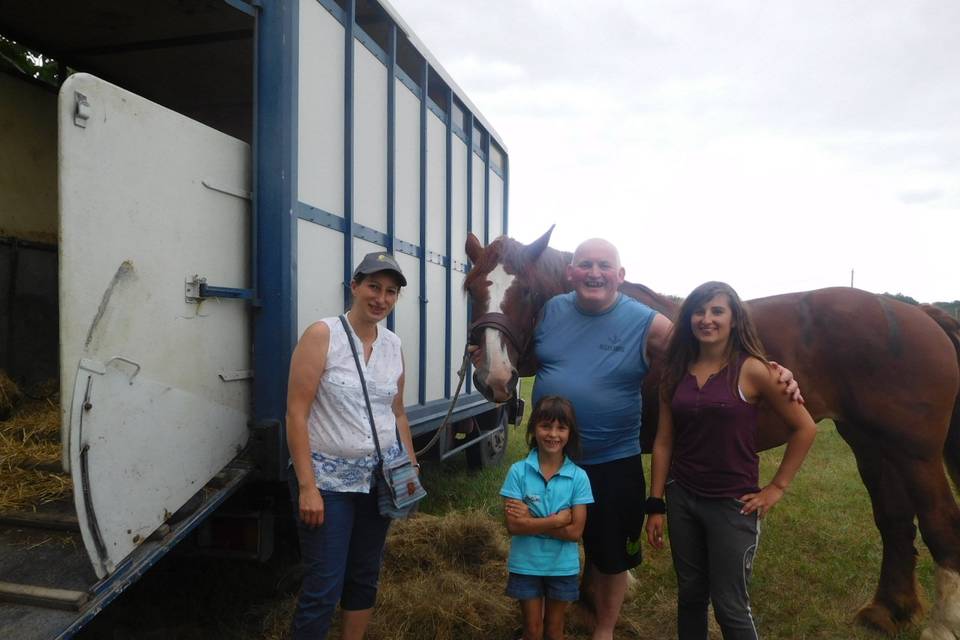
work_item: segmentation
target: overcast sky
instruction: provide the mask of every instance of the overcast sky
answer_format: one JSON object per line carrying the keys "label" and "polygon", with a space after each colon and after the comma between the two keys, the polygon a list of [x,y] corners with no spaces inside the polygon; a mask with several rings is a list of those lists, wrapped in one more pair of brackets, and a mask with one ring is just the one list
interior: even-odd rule
{"label": "overcast sky", "polygon": [[552,246],[569,251],[588,236],[607,236],[619,246],[628,279],[681,297],[706,279],[725,279],[746,298],[849,283],[853,268],[855,286],[874,291],[902,292],[923,301],[960,299],[960,23],[960,3],[953,0],[794,0],[778,2],[711,0],[609,1],[525,0],[389,0],[502,137],[510,155],[510,234],[530,242],[556,222]]}

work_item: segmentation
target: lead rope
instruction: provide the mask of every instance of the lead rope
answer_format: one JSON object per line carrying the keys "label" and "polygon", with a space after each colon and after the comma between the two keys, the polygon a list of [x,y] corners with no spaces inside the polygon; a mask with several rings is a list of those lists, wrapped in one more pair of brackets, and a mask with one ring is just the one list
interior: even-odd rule
{"label": "lead rope", "polygon": [[463,382],[465,378],[469,359],[469,354],[468,350],[469,342],[464,346],[464,353],[462,363],[458,373],[459,379],[456,391],[451,402],[443,422],[437,430],[431,440],[420,450],[414,455],[418,458],[432,448],[436,443],[447,427],[452,413],[462,388]]}

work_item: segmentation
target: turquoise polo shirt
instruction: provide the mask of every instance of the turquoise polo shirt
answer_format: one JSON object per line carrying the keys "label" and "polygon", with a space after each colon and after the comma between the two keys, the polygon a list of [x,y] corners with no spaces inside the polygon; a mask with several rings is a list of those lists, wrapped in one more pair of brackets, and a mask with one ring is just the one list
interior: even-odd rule
{"label": "turquoise polo shirt", "polygon": [[[586,505],[594,502],[589,480],[585,472],[567,457],[556,474],[546,481],[540,471],[537,449],[533,449],[527,457],[511,466],[500,492],[503,497],[521,500],[528,505],[531,515],[535,517],[545,517],[576,505]],[[512,573],[543,576],[568,576],[580,573],[578,543],[574,541],[566,541],[541,534],[512,536],[507,569]]]}

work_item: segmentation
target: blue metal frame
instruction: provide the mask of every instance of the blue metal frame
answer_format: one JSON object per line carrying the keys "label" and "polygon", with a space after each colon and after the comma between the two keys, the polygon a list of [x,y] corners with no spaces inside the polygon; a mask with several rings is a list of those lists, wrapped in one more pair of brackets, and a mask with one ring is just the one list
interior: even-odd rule
{"label": "blue metal frame", "polygon": [[207,285],[206,283],[199,284],[199,297],[204,298],[240,299],[255,300],[255,291],[252,289],[248,289],[225,287]]}
{"label": "blue metal frame", "polygon": [[[255,81],[256,121],[254,208],[256,212],[257,272],[255,284],[262,306],[255,315],[253,361],[256,375],[253,381],[253,416],[255,422],[283,421],[286,403],[286,383],[290,357],[297,340],[296,255],[297,217],[289,215],[296,201],[298,108],[297,100],[299,18],[297,1],[265,3],[260,9],[256,32],[257,75]],[[281,456],[286,456],[285,441],[280,446]]]}
{"label": "blue metal frame", "polygon": [[[396,70],[397,26],[391,23],[388,36],[387,69],[387,213],[387,230],[385,246],[387,251],[393,255],[396,232],[396,76]],[[395,331],[395,312],[391,311],[387,319],[387,329]]]}
{"label": "blue metal frame", "polygon": [[420,208],[420,261],[419,274],[420,296],[419,352],[418,404],[426,404],[426,348],[428,311],[426,263],[427,245],[427,108],[429,75],[429,64],[424,60],[421,75],[422,81],[421,85],[422,89],[420,105],[420,156],[419,160],[420,170],[419,178]]}
{"label": "blue metal frame", "polygon": [[256,18],[256,9],[252,4],[260,5],[259,1],[256,0],[252,3],[248,3],[241,0],[222,0],[228,5],[252,17]]}
{"label": "blue metal frame", "polygon": [[508,223],[509,219],[508,214],[508,204],[509,200],[508,196],[509,192],[509,164],[508,157],[502,149],[499,149],[503,164],[503,177],[502,230],[503,235],[508,235]]}
{"label": "blue metal frame", "polygon": [[[467,199],[467,233],[473,233],[472,221],[473,215],[473,134],[475,124],[473,113],[465,110],[464,116],[466,131],[467,163],[467,179],[466,183]],[[468,362],[467,366],[465,386],[465,393],[470,394],[472,390],[472,363]],[[467,326],[463,329],[469,332],[469,328],[472,323],[472,301],[467,297]]]}
{"label": "blue metal frame", "polygon": [[450,372],[452,343],[452,280],[453,258],[452,235],[452,178],[453,168],[452,164],[453,124],[453,91],[448,87],[447,96],[448,109],[446,115],[445,149],[446,153],[445,172],[445,212],[446,228],[445,251],[448,258],[445,273],[445,316],[444,375],[444,398],[450,398],[451,379]]}
{"label": "blue metal frame", "polygon": [[345,0],[344,33],[345,72],[344,77],[344,192],[343,196],[344,218],[344,269],[343,273],[344,301],[344,308],[349,307],[351,300],[350,282],[352,277],[354,259],[353,254],[354,223],[353,219],[354,155],[354,82],[355,62],[354,37],[356,0]]}

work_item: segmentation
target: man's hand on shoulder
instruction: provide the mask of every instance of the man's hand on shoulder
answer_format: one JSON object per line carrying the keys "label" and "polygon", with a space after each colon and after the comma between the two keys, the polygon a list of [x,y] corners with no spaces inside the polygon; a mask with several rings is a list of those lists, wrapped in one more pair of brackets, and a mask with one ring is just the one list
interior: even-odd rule
{"label": "man's hand on shoulder", "polygon": [[804,399],[801,393],[798,382],[794,377],[793,372],[774,361],[769,362],[775,369],[778,375],[778,383],[783,385],[783,392],[789,396],[791,400],[800,404],[804,404]]}

